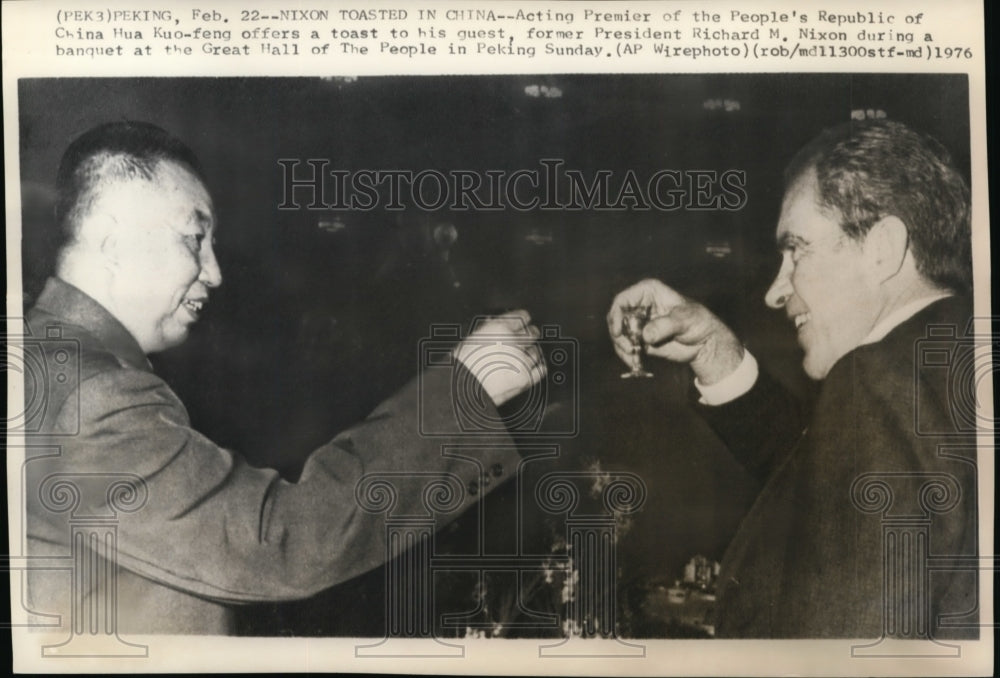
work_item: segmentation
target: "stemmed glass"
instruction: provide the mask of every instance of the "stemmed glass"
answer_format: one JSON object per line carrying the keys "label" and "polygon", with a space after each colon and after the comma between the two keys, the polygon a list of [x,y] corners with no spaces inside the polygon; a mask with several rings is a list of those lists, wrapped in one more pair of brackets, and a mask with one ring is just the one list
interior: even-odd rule
{"label": "stemmed glass", "polygon": [[621,374],[621,378],[644,378],[654,376],[643,368],[641,354],[644,343],[642,335],[644,326],[648,322],[651,312],[651,307],[647,305],[637,305],[622,307],[622,330],[632,344],[632,366],[629,372]]}

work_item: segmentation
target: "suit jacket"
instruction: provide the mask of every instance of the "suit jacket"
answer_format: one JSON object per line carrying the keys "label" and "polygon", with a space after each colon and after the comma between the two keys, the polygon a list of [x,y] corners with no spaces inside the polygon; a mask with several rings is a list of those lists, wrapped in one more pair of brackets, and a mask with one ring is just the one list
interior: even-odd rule
{"label": "suit jacket", "polygon": [[809,419],[788,394],[764,374],[749,393],[724,406],[700,408],[733,452],[764,486],[724,556],[718,582],[717,635],[721,637],[789,638],[856,637],[950,638],[977,637],[975,614],[962,625],[962,616],[978,612],[978,570],[963,568],[960,559],[977,555],[976,449],[967,414],[971,391],[962,391],[961,376],[969,376],[972,341],[964,335],[973,311],[967,299],[952,297],[934,302],[874,344],[860,346],[839,360],[828,373]]}
{"label": "suit jacket", "polygon": [[[453,409],[450,370],[428,371],[418,385],[417,379],[379,406],[367,419],[311,453],[297,483],[286,482],[273,470],[250,467],[244,459],[193,430],[183,404],[163,380],[156,376],[138,344],[122,325],[90,297],[63,281],[51,279],[28,316],[30,335],[45,348],[44,411],[39,428],[52,447],[35,449],[24,465],[28,547],[30,556],[66,557],[90,546],[117,559],[118,629],[130,632],[223,633],[232,631],[232,603],[301,599],[382,564],[387,558],[385,515],[362,510],[355,489],[365,474],[405,472],[389,480],[397,489],[392,515],[428,515],[426,487],[435,480],[452,481],[453,517],[516,471],[520,457],[506,434],[474,439],[476,462],[443,455],[441,446],[463,440]],[[83,602],[102,595],[100,577],[85,576],[71,585],[70,570],[30,571],[29,600],[37,613],[60,613],[68,625],[71,594]],[[70,541],[89,515],[117,519],[116,549]],[[452,438],[420,436],[417,415],[422,403],[421,421],[439,431],[455,431]],[[375,506],[388,496],[375,487],[367,500]],[[143,491],[134,494],[115,480],[137,481]],[[30,392],[34,381],[26,378],[27,402],[40,399]],[[55,349],[68,347],[69,358]]]}

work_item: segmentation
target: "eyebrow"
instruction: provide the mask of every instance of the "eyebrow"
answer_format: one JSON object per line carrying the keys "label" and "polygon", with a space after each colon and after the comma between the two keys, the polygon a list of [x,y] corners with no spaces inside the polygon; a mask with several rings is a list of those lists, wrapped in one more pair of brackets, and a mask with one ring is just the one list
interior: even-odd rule
{"label": "eyebrow", "polygon": [[783,251],[791,248],[795,246],[803,246],[809,244],[806,240],[800,236],[786,232],[785,232],[776,239],[776,244],[778,251]]}
{"label": "eyebrow", "polygon": [[201,209],[196,208],[194,211],[194,221],[206,229],[212,226],[214,221],[212,214]]}

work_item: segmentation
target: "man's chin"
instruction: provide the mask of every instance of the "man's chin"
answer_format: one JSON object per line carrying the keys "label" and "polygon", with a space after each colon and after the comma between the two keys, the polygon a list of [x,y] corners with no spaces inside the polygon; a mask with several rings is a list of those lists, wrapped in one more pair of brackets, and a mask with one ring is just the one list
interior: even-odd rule
{"label": "man's chin", "polygon": [[802,365],[805,372],[808,377],[816,381],[822,380],[827,376],[833,364],[818,358],[807,353],[804,358]]}
{"label": "man's chin", "polygon": [[156,347],[149,353],[164,351],[178,346],[182,344],[188,339],[189,333],[189,325],[179,325],[169,331],[162,332]]}

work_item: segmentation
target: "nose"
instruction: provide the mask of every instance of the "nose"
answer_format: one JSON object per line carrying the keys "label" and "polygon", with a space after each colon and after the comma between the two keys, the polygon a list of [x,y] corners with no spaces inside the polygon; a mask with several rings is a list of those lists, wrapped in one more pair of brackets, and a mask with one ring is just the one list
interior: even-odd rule
{"label": "nose", "polygon": [[210,243],[206,243],[202,248],[200,255],[200,272],[199,279],[206,287],[213,288],[220,286],[222,282],[222,277],[221,270],[215,255],[214,249]]}
{"label": "nose", "polygon": [[765,296],[765,302],[771,309],[779,309],[783,308],[792,294],[793,290],[790,280],[792,264],[787,256],[782,259],[782,264],[775,278]]}

